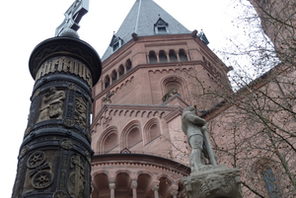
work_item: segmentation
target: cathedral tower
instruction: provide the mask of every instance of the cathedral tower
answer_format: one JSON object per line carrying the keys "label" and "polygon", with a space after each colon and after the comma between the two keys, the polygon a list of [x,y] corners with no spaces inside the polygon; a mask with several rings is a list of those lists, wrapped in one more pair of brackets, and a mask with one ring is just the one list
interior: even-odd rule
{"label": "cathedral tower", "polygon": [[194,105],[201,111],[210,109],[220,101],[205,95],[205,90],[218,94],[221,90],[225,91],[225,86],[231,91],[227,76],[228,69],[208,47],[208,41],[204,33],[192,32],[187,29],[152,0],[137,0],[119,29],[114,35],[103,57],[103,65],[102,78],[93,89],[94,99],[93,106],[94,110],[92,128],[92,148],[94,152],[92,163],[92,172],[93,198],[144,197],[155,198],[176,197],[182,188],[179,183],[180,179],[190,173],[188,165],[188,146],[187,141],[181,129],[181,113],[183,108],[189,105]]}

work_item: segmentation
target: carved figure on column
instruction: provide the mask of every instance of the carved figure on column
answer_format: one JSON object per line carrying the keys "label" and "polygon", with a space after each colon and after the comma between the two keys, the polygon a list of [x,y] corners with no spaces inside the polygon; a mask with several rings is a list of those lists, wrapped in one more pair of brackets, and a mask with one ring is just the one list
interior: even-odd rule
{"label": "carved figure on column", "polygon": [[61,90],[57,90],[56,88],[51,88],[45,95],[43,98],[42,103],[40,108],[40,112],[39,117],[37,123],[45,120],[54,119],[61,119],[61,118],[63,111],[63,105],[65,98],[65,92]]}
{"label": "carved figure on column", "polygon": [[71,164],[70,168],[71,168],[74,170],[70,173],[69,178],[69,184],[68,188],[70,195],[72,195],[74,197],[83,197],[83,194],[85,182],[85,168],[80,156],[76,155],[73,155],[71,158]]}
{"label": "carved figure on column", "polygon": [[83,127],[87,127],[87,107],[86,103],[83,99],[82,97],[77,97],[75,100],[75,106],[76,106],[74,118],[76,123],[80,126]]}

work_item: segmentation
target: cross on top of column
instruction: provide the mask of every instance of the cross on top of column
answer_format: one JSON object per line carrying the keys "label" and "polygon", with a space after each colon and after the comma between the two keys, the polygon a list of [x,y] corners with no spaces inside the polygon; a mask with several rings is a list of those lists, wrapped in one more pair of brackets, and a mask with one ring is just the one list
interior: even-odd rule
{"label": "cross on top of column", "polygon": [[80,28],[79,23],[83,16],[88,12],[89,6],[89,0],[75,0],[75,1],[69,8],[65,13],[65,18],[61,25],[56,28],[55,36],[63,36],[65,33],[70,32],[78,34],[75,32]]}

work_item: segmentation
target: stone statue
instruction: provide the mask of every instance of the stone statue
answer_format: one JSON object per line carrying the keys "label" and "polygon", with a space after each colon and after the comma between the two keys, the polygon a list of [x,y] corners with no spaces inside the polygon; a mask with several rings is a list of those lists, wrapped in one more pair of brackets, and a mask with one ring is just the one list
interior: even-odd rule
{"label": "stone statue", "polygon": [[[191,170],[191,174],[183,179],[182,182],[185,188],[184,190],[186,197],[191,198],[212,198],[216,197],[235,198],[242,198],[241,194],[239,170],[238,169],[228,168],[222,165],[217,165],[214,152],[211,147],[207,130],[206,124],[206,120],[203,119],[196,114],[196,109],[193,107],[188,107],[183,110],[182,119],[182,129],[187,136],[188,137],[188,141],[192,149],[190,160]],[[204,160],[205,158],[201,154],[206,153],[209,163]]]}
{"label": "stone statue", "polygon": [[68,34],[75,34],[78,29],[80,28],[79,23],[82,18],[88,11],[89,4],[89,0],[75,0],[75,1],[65,13],[65,18],[61,25],[56,29],[56,31],[55,35],[58,36],[64,36]]}
{"label": "stone statue", "polygon": [[213,152],[209,143],[209,140],[207,132],[206,122],[207,121],[196,115],[196,109],[192,106],[188,107],[183,110],[182,119],[182,129],[187,136],[188,137],[188,141],[190,145],[192,150],[190,158],[191,172],[196,172],[202,168],[205,164],[204,160],[202,158],[202,152],[206,153],[208,157],[211,164],[212,165],[217,165],[215,157]]}

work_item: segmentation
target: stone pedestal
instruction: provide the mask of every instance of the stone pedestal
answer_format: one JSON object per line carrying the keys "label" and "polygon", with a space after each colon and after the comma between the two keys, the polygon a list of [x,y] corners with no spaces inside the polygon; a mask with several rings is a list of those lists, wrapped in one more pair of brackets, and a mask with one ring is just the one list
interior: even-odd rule
{"label": "stone pedestal", "polygon": [[197,172],[191,173],[191,175],[183,179],[183,183],[185,187],[185,193],[188,198],[241,198],[240,182],[239,169],[230,169],[226,167],[222,166],[205,166]]}

